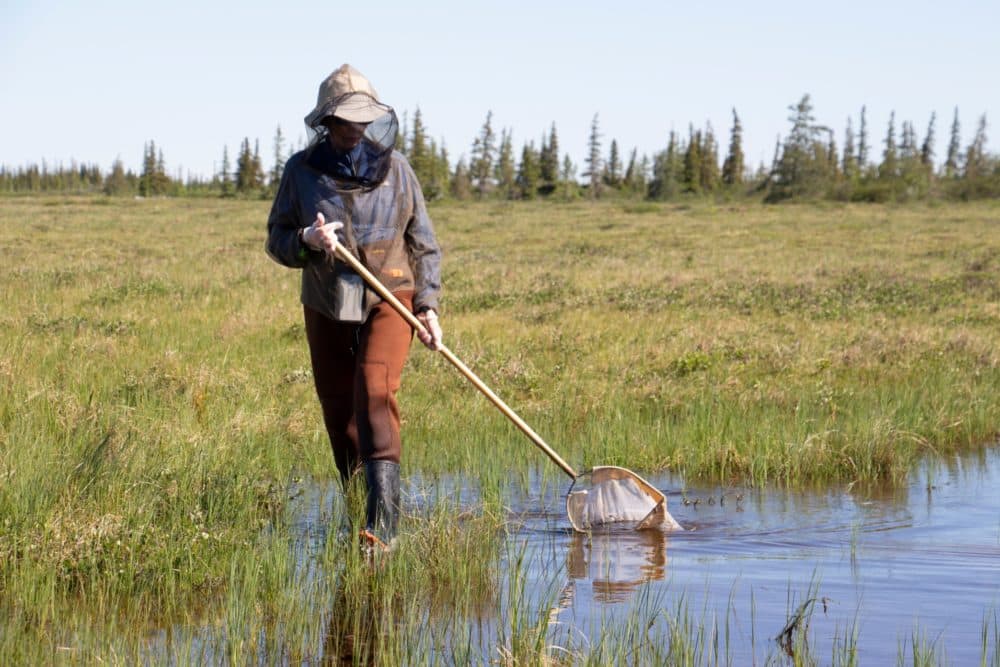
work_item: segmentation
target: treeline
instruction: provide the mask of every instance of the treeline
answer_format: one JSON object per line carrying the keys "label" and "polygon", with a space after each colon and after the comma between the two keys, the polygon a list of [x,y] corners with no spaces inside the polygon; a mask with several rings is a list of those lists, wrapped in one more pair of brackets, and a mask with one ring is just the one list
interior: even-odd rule
{"label": "treeline", "polygon": [[930,116],[923,139],[919,138],[913,122],[903,120],[898,126],[895,113],[891,113],[886,132],[876,146],[870,138],[865,107],[861,107],[857,132],[852,119],[848,118],[843,138],[844,148],[838,152],[834,131],[815,122],[810,98],[806,94],[796,106],[789,107],[792,126],[788,138],[776,145],[773,164],[755,185],[754,191],[763,193],[766,201],[819,198],[856,201],[895,201],[945,197],[964,199],[1000,197],[1000,156],[987,153],[986,116],[980,116],[971,142],[963,147],[960,140],[960,125],[958,109],[954,112],[944,161],[938,168],[935,152],[936,114]]}
{"label": "treeline", "polygon": [[[583,164],[578,166],[561,150],[555,123],[542,133],[537,144],[532,139],[516,149],[511,129],[496,129],[490,111],[469,151],[452,166],[446,147],[430,137],[418,107],[411,120],[404,114],[396,148],[407,156],[422,185],[426,199],[558,199],[624,197],[663,201],[685,197],[759,198],[767,202],[818,199],[849,201],[899,201],[945,198],[966,199],[1000,197],[1000,156],[987,152],[986,116],[980,116],[971,142],[962,146],[959,113],[955,108],[943,161],[935,153],[937,117],[932,114],[921,138],[911,120],[898,123],[894,112],[881,137],[874,139],[862,106],[856,119],[847,117],[840,148],[835,130],[816,122],[809,94],[790,107],[788,137],[777,139],[771,165],[748,166],[743,150],[743,128],[736,109],[724,150],[711,125],[689,127],[686,135],[670,131],[664,148],[648,157],[633,147],[626,157],[614,138],[605,146],[598,115],[593,116]],[[0,193],[37,192],[104,193],[110,196],[205,196],[270,198],[274,194],[288,156],[299,148],[288,146],[279,126],[274,136],[269,168],[265,169],[258,142],[245,138],[233,159],[224,145],[219,170],[209,179],[169,175],[162,150],[151,141],[144,146],[141,173],[126,170],[119,158],[105,174],[96,166],[71,162],[69,167],[28,166],[14,169],[0,168]]]}
{"label": "treeline", "polygon": [[221,171],[210,179],[191,177],[172,176],[168,173],[163,153],[152,140],[144,146],[141,173],[126,169],[121,159],[116,159],[106,174],[96,165],[78,164],[73,160],[68,167],[61,165],[50,167],[45,163],[14,169],[0,167],[0,193],[31,193],[104,194],[111,196],[139,196],[144,197],[171,196],[260,196],[267,193],[270,183],[276,184],[280,178],[283,161],[265,177],[257,145],[251,152],[248,139],[244,139],[235,169],[230,168],[228,149],[224,149]]}

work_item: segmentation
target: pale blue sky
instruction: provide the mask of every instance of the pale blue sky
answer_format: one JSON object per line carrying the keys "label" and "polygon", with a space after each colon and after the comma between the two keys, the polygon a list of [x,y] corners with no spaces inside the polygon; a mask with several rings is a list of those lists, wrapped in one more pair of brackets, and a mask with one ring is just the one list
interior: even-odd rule
{"label": "pale blue sky", "polygon": [[[139,166],[144,143],[152,138],[162,148],[170,173],[209,175],[220,161],[224,144],[233,156],[243,138],[258,139],[267,164],[277,124],[295,142],[304,136],[302,119],[314,103],[318,83],[338,65],[349,61],[371,79],[383,99],[401,113],[420,108],[430,135],[446,145],[453,160],[466,153],[490,109],[496,129],[511,128],[517,152],[526,140],[538,141],[554,121],[562,149],[582,168],[591,120],[598,113],[605,154],[613,138],[626,158],[633,147],[650,156],[665,147],[669,131],[712,123],[724,151],[735,106],[744,126],[746,155],[751,165],[770,161],[777,135],[788,133],[788,107],[810,92],[818,121],[832,126],[842,147],[846,120],[866,104],[874,153],[879,156],[890,112],[913,122],[922,140],[931,112],[937,112],[937,155],[943,158],[954,108],[958,106],[965,145],[983,112],[993,124],[1000,118],[1000,4],[997,0],[908,1],[850,0],[834,3],[783,0],[687,2],[629,0],[560,2],[509,0],[493,3],[383,0],[379,2],[190,2],[7,0],[0,9],[0,165],[81,161],[108,168],[117,155],[133,170]],[[997,151],[1000,129],[990,132],[989,150]]]}

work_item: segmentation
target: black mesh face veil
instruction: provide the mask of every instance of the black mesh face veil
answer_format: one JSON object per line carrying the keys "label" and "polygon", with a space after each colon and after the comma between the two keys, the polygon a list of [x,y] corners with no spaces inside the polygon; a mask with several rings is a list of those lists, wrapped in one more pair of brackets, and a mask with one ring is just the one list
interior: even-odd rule
{"label": "black mesh face veil", "polygon": [[306,118],[307,130],[310,135],[309,149],[311,150],[326,142],[329,132],[323,121],[335,114],[338,105],[350,101],[356,107],[358,96],[364,96],[368,108],[376,118],[367,124],[360,144],[344,157],[350,169],[340,169],[331,174],[345,190],[369,190],[378,186],[385,178],[390,167],[391,155],[395,147],[398,131],[398,120],[393,109],[387,105],[381,104],[363,93],[352,93],[332,100]]}

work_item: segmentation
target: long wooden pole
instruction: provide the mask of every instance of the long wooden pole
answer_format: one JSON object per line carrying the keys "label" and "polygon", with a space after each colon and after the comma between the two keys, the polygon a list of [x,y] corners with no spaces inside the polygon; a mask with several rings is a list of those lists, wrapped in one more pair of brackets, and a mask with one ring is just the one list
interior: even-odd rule
{"label": "long wooden pole", "polygon": [[[454,366],[516,426],[540,449],[569,476],[575,480],[578,476],[574,469],[567,463],[512,409],[498,396],[464,363],[441,342],[438,351]],[[418,332],[426,332],[425,328],[418,318],[401,302],[356,258],[338,241],[335,246],[335,254],[356,272]]]}

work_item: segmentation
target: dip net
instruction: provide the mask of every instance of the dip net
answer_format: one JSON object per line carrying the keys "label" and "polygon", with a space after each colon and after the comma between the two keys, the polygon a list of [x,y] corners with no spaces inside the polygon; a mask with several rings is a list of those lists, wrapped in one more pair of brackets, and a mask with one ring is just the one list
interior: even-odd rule
{"label": "dip net", "polygon": [[669,531],[682,528],[667,510],[667,500],[664,494],[638,475],[624,468],[613,466],[598,466],[576,478],[567,496],[566,507],[568,518],[576,531],[585,532],[600,528],[624,528],[638,530],[656,528]]}

